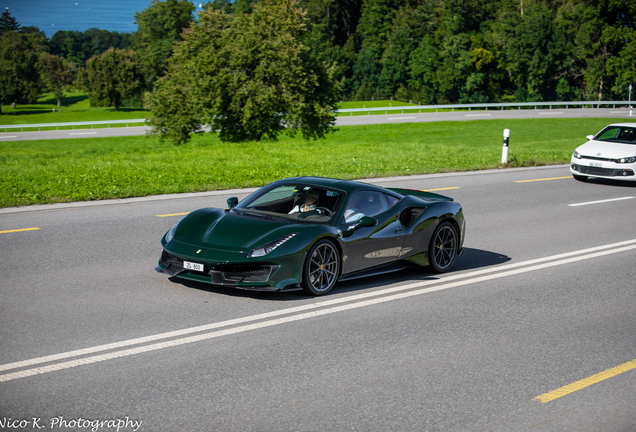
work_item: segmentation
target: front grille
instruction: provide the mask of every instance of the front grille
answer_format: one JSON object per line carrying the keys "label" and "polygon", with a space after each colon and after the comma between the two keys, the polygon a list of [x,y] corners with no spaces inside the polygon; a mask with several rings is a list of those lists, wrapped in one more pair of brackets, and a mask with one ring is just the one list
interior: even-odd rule
{"label": "front grille", "polygon": [[176,273],[183,271],[183,261],[176,257],[168,253],[167,251],[163,250],[161,258],[161,262],[168,268],[172,271]]}
{"label": "front grille", "polygon": [[614,173],[615,169],[602,168],[596,167],[580,166],[580,172],[584,174],[596,175],[603,176],[611,176],[615,175]]}
{"label": "front grille", "polygon": [[164,271],[173,276],[185,272],[201,275],[208,275],[209,270],[208,266],[204,266],[203,272],[188,269],[184,269],[184,261],[181,259],[163,250],[161,258],[161,262],[165,267]]}
{"label": "front grille", "polygon": [[250,270],[245,269],[235,270],[225,270],[221,272],[223,279],[227,281],[238,282],[267,282],[271,274],[272,268],[268,267],[261,268]]}
{"label": "front grille", "polygon": [[593,167],[575,164],[572,164],[572,169],[581,173],[585,175],[590,175],[610,177],[629,177],[635,175],[634,171],[630,169],[617,169],[607,168]]}
{"label": "front grille", "polygon": [[581,159],[595,160],[600,161],[614,161],[614,159],[607,158],[603,157],[597,157],[593,156],[581,155]]}

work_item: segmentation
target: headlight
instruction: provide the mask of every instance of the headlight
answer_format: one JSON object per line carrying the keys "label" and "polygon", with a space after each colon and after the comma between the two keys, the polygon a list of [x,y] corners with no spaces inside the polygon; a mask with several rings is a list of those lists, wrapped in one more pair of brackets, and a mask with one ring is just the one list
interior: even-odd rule
{"label": "headlight", "polygon": [[265,256],[298,234],[299,233],[292,233],[278,240],[269,243],[263,246],[254,249],[249,252],[247,256],[248,258]]}
{"label": "headlight", "polygon": [[574,151],[573,156],[574,158],[581,159],[581,155],[576,151]]}
{"label": "headlight", "polygon": [[185,216],[182,218],[176,223],[172,226],[170,230],[166,233],[165,237],[166,243],[169,243],[173,238],[177,229],[177,228],[182,220],[186,217]]}
{"label": "headlight", "polygon": [[622,163],[632,163],[636,162],[636,156],[632,156],[634,157],[621,158],[617,160],[617,162]]}

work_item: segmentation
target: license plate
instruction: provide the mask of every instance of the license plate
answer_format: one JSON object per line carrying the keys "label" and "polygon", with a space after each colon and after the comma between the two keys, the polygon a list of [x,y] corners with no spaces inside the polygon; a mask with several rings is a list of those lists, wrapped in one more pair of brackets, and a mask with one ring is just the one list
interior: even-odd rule
{"label": "license plate", "polygon": [[598,162],[590,162],[590,166],[595,167],[602,168],[602,163]]}
{"label": "license plate", "polygon": [[185,261],[184,261],[183,265],[184,269],[197,271],[202,272],[204,271],[204,265],[202,264]]}

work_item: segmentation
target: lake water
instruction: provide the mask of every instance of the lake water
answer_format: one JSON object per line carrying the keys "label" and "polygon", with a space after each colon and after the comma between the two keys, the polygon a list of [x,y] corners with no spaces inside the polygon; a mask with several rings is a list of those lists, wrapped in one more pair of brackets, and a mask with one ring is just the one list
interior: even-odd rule
{"label": "lake water", "polygon": [[[45,32],[48,38],[52,37],[54,33],[60,30],[71,30],[84,31],[90,28],[97,28],[120,32],[133,32],[137,30],[134,18],[135,12],[140,12],[149,6],[151,0],[0,0],[0,14],[8,7],[11,14],[21,26],[36,26],[41,30]],[[201,10],[198,6],[202,2],[196,1],[197,11]]]}

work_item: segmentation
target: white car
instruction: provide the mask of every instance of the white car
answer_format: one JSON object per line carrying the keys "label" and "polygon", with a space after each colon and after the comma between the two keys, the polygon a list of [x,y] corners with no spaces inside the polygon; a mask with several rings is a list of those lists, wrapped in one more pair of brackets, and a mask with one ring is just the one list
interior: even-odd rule
{"label": "white car", "polygon": [[584,181],[589,177],[620,180],[636,181],[636,123],[621,123],[607,126],[596,135],[587,136],[588,142],[578,147],[574,152],[571,159],[570,171],[576,180]]}

